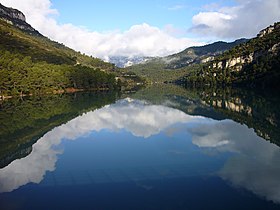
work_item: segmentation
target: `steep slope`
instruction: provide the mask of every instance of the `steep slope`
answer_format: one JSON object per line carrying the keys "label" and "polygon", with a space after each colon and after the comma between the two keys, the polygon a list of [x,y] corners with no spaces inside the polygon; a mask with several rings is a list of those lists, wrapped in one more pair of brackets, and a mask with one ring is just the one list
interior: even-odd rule
{"label": "steep slope", "polygon": [[25,22],[25,18],[24,14],[17,10],[10,8],[5,7],[0,4],[0,30],[1,36],[0,45],[0,49],[9,51],[12,53],[19,53],[26,56],[31,56],[33,61],[45,61],[49,63],[56,64],[82,64],[80,65],[96,68],[98,67],[104,70],[108,70],[109,71],[114,70],[114,65],[103,61],[97,58],[90,57],[75,51],[67,47],[62,44],[52,41],[46,37],[42,35],[28,24]]}
{"label": "steep slope", "polygon": [[138,75],[143,77],[152,82],[156,82],[160,83],[165,82],[170,82],[176,80],[181,77],[199,68],[199,65],[211,60],[213,60],[215,56],[219,55],[235,46],[236,46],[247,41],[246,39],[241,39],[231,43],[223,42],[217,42],[203,46],[196,47],[192,47],[188,48],[183,51],[176,54],[171,55],[164,57],[150,59],[144,63],[128,67],[127,70],[135,73]]}
{"label": "steep slope", "polygon": [[272,87],[279,87],[280,71],[280,23],[278,22],[261,31],[256,37],[247,42],[235,47],[219,56],[212,61],[206,63],[200,71],[195,72],[186,76],[186,80],[187,84],[207,84],[211,85],[220,84],[240,84],[253,86]]}
{"label": "steep slope", "polygon": [[21,12],[15,9],[6,7],[1,4],[0,5],[0,18],[8,23],[13,25],[28,33],[36,35],[41,35],[41,34],[29,25],[26,21],[25,15]]}
{"label": "steep slope", "polygon": [[238,45],[247,41],[249,41],[246,39],[240,39],[233,42],[227,43],[228,42],[223,42],[221,41],[210,44],[204,46],[192,47],[188,48],[183,51],[176,54],[172,55],[162,58],[162,61],[166,63],[166,68],[172,69],[176,69],[184,67],[193,64],[205,63],[206,62],[214,59],[214,57]]}
{"label": "steep slope", "polygon": [[25,17],[20,11],[0,5],[0,92],[0,96],[14,95],[19,94],[29,94],[62,91],[69,89],[104,89],[112,88],[116,85],[115,74],[110,74],[116,70],[115,65],[103,61],[99,59],[84,55],[56,42],[50,40],[42,35],[25,22]]}

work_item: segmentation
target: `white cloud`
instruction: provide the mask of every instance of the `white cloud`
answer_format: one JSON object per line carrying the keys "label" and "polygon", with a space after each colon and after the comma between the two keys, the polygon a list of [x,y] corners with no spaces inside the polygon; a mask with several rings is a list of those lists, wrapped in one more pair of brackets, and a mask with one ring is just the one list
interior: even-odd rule
{"label": "white cloud", "polygon": [[227,120],[210,124],[200,125],[194,127],[189,130],[193,137],[193,143],[202,148],[210,148],[222,153],[234,153],[235,155],[228,159],[224,166],[217,173],[222,179],[227,180],[234,184],[236,186],[245,188],[260,196],[280,204],[280,181],[279,183],[280,168],[278,163],[280,158],[280,149],[277,145],[272,144],[257,136],[253,130],[232,121]]}
{"label": "white cloud", "polygon": [[158,133],[174,124],[182,122],[195,122],[206,119],[202,117],[196,117],[188,115],[178,110],[162,106],[149,105],[143,102],[128,99],[119,101],[115,104],[107,106],[95,111],[89,112],[72,120],[65,124],[55,128],[46,134],[34,144],[31,154],[24,158],[16,160],[6,167],[0,170],[0,192],[10,192],[30,182],[37,183],[41,182],[46,172],[55,170],[55,165],[57,161],[57,155],[63,152],[55,149],[55,146],[60,144],[62,140],[75,140],[80,137],[86,135],[92,131],[100,131],[103,129],[107,129],[115,132],[124,129],[135,136],[139,136],[147,138]]}
{"label": "white cloud", "polygon": [[228,39],[246,37],[252,37],[256,35],[259,31],[266,27],[275,22],[280,21],[280,0],[248,0],[246,1],[236,1],[237,6],[227,7],[220,7],[216,4],[211,6],[212,5],[203,7],[208,9],[209,11],[199,13],[192,18],[193,26],[191,29],[192,32],[202,35],[218,39]]}
{"label": "white cloud", "polygon": [[[67,141],[77,139],[88,134],[93,131],[100,131],[104,129],[116,132],[123,129],[135,136],[147,138],[163,131],[170,136],[178,129],[182,129],[192,136],[192,142],[200,148],[227,154],[228,158],[223,167],[215,174],[239,187],[243,187],[268,200],[280,203],[280,184],[279,180],[280,172],[279,162],[280,156],[280,148],[259,137],[255,134],[254,130],[230,120],[216,121],[201,117],[190,116],[178,110],[162,106],[150,105],[144,102],[127,99],[121,100],[116,103],[85,114],[74,119],[65,124],[55,128],[46,134],[34,144],[31,154],[24,158],[16,160],[6,167],[0,170],[0,192],[10,192],[19,187],[31,182],[38,183],[42,181],[46,172],[55,170],[58,155],[63,152],[57,149],[62,140]],[[185,123],[180,127],[172,127],[179,123]]]}
{"label": "white cloud", "polygon": [[84,28],[73,25],[71,23],[67,24],[59,24],[56,20],[54,14],[58,14],[60,12],[51,8],[51,0],[0,0],[4,5],[16,8],[22,11],[26,16],[29,23],[36,29],[46,36],[54,40],[62,43],[78,51],[91,55],[105,59],[109,56],[163,56],[178,52],[190,46],[201,45],[200,43],[188,38],[177,38],[162,30],[156,27],[151,26],[146,23],[132,26],[128,30],[123,32],[115,31],[102,33],[89,31]]}

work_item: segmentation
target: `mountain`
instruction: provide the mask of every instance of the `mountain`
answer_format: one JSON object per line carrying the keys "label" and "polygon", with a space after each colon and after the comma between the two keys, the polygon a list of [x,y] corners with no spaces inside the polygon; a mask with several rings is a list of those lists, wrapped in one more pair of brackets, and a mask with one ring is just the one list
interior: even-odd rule
{"label": "mountain", "polygon": [[0,5],[0,19],[1,19],[12,25],[13,25],[28,33],[35,35],[41,35],[38,31],[33,28],[32,27],[31,25],[26,22],[26,20],[25,15],[21,12],[15,9],[6,7],[1,4]]}
{"label": "mountain", "polygon": [[183,51],[176,54],[171,55],[164,57],[152,58],[143,63],[131,66],[126,68],[127,71],[133,72],[151,82],[154,83],[170,82],[176,80],[193,71],[200,67],[198,66],[214,59],[214,57],[219,55],[228,50],[240,44],[249,41],[246,39],[240,39],[229,43],[221,41],[206,45],[205,46],[193,47],[188,48]]}
{"label": "mountain", "polygon": [[0,5],[0,55],[0,98],[15,95],[21,95],[38,94],[58,92],[72,91],[88,89],[111,89],[117,86],[115,77],[118,76],[117,69],[114,64],[105,62],[100,59],[85,55],[75,51],[59,43],[52,41],[42,35],[36,30],[26,23],[24,14],[17,10]]}
{"label": "mountain", "polygon": [[240,44],[249,41],[246,39],[240,39],[233,42],[229,42],[229,43],[221,41],[210,44],[203,46],[192,47],[188,48],[183,51],[176,54],[171,55],[158,59],[165,63],[167,69],[176,69],[184,67],[189,65],[194,64],[204,63],[214,59],[214,57]]}
{"label": "mountain", "polygon": [[128,67],[134,65],[143,63],[151,59],[150,57],[138,56],[129,57],[125,56],[111,56],[113,57],[109,57],[109,62],[115,64],[117,67],[122,68]]}
{"label": "mountain", "polygon": [[233,84],[238,85],[242,85],[258,87],[279,87],[280,75],[280,21],[262,30],[256,37],[225,52],[211,61],[206,63],[199,71],[193,72],[186,75],[185,79],[186,85],[193,85],[191,84],[199,85],[203,84],[212,85],[220,84],[225,85]]}
{"label": "mountain", "polygon": [[208,61],[213,60],[215,56],[219,55],[228,50],[240,44],[249,41],[246,39],[240,39],[233,42],[225,42],[221,41],[206,45],[202,46],[190,47],[181,52],[171,55],[163,57],[156,58],[150,59],[145,62],[145,64],[149,64],[152,65],[156,63],[158,64],[162,64],[166,69],[177,69],[194,64],[204,63]]}

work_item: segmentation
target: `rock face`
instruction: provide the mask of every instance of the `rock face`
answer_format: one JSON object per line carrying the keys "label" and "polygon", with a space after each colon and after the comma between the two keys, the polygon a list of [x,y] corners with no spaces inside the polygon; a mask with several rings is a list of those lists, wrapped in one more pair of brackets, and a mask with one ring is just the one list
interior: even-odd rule
{"label": "rock face", "polygon": [[162,61],[166,64],[167,68],[174,69],[180,68],[194,64],[201,64],[209,62],[214,60],[215,56],[219,55],[235,46],[248,41],[247,39],[240,39],[233,42],[229,42],[229,43],[221,41],[206,45],[205,46],[193,47],[188,48],[181,52],[162,58]]}
{"label": "rock face", "polygon": [[278,24],[274,24],[276,25],[272,25],[268,27],[265,29],[261,30],[257,36],[258,37],[260,38],[271,33],[276,29],[280,28],[280,25]]}
{"label": "rock face", "polygon": [[0,18],[8,23],[13,25],[28,33],[36,35],[42,35],[37,31],[30,25],[26,22],[26,20],[25,15],[21,12],[15,9],[6,7],[1,4],[0,5]]}
{"label": "rock face", "polygon": [[[212,61],[208,62],[208,69],[221,70],[229,70],[232,72],[237,71],[237,72],[241,71],[244,67],[254,62],[258,59],[264,56],[277,56],[280,52],[280,40],[277,41],[273,43],[272,42],[272,41],[266,43],[267,46],[268,44],[267,43],[272,43],[270,47],[268,48],[258,47],[253,47],[253,49],[245,51],[241,53],[237,51],[233,54],[230,56],[226,56],[219,58],[215,59]],[[267,39],[267,36],[272,33],[279,33],[276,31],[279,31],[280,27],[280,23],[275,23],[275,24],[266,28],[259,32],[259,33],[255,39],[255,42],[262,43],[262,40]],[[248,45],[243,45],[245,49]],[[249,40],[248,44],[249,46],[251,44]]]}
{"label": "rock face", "polygon": [[222,61],[213,62],[209,67],[209,68],[220,69],[225,69],[229,68],[233,71],[239,71],[241,70],[243,65],[249,64],[253,62],[253,60],[260,56],[260,54],[250,53],[251,54],[247,55],[236,57],[231,58],[227,60],[228,59],[226,59]]}
{"label": "rock face", "polygon": [[23,13],[15,9],[11,8],[4,7],[4,6],[0,4],[0,14],[9,18],[10,19],[16,19],[22,21],[24,21],[25,23],[26,19]]}

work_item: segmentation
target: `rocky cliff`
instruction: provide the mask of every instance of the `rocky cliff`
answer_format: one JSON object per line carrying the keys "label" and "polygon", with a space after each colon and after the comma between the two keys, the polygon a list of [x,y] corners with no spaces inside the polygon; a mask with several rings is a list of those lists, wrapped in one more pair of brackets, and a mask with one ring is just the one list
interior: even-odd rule
{"label": "rocky cliff", "polygon": [[40,33],[34,29],[31,25],[29,25],[26,21],[25,15],[21,12],[15,9],[6,7],[1,4],[0,5],[0,19],[1,19],[12,25],[13,25],[28,33],[36,35],[40,35]]}
{"label": "rocky cliff", "polygon": [[231,71],[241,71],[247,66],[253,63],[258,61],[258,59],[262,57],[272,56],[279,56],[280,48],[280,41],[279,37],[280,27],[280,23],[276,23],[259,32],[258,36],[247,43],[239,46],[240,47],[235,48],[219,57],[211,62],[209,62],[208,69],[216,69],[223,70],[228,69]]}
{"label": "rocky cliff", "polygon": [[239,45],[231,49],[216,57],[211,61],[205,63],[205,64],[199,71],[192,74],[188,74],[183,80],[188,84],[212,85],[221,84],[225,85],[228,84],[242,84],[248,86],[275,87],[280,88],[279,82],[280,78],[280,21],[264,29],[254,38],[245,43]]}
{"label": "rocky cliff", "polygon": [[207,63],[208,62],[214,60],[215,56],[217,56],[228,50],[241,43],[244,43],[248,40],[244,39],[240,39],[233,42],[229,42],[229,43],[221,41],[206,45],[203,46],[193,47],[188,48],[181,52],[161,58],[160,59],[166,66],[166,68],[171,69],[176,69],[195,64]]}

